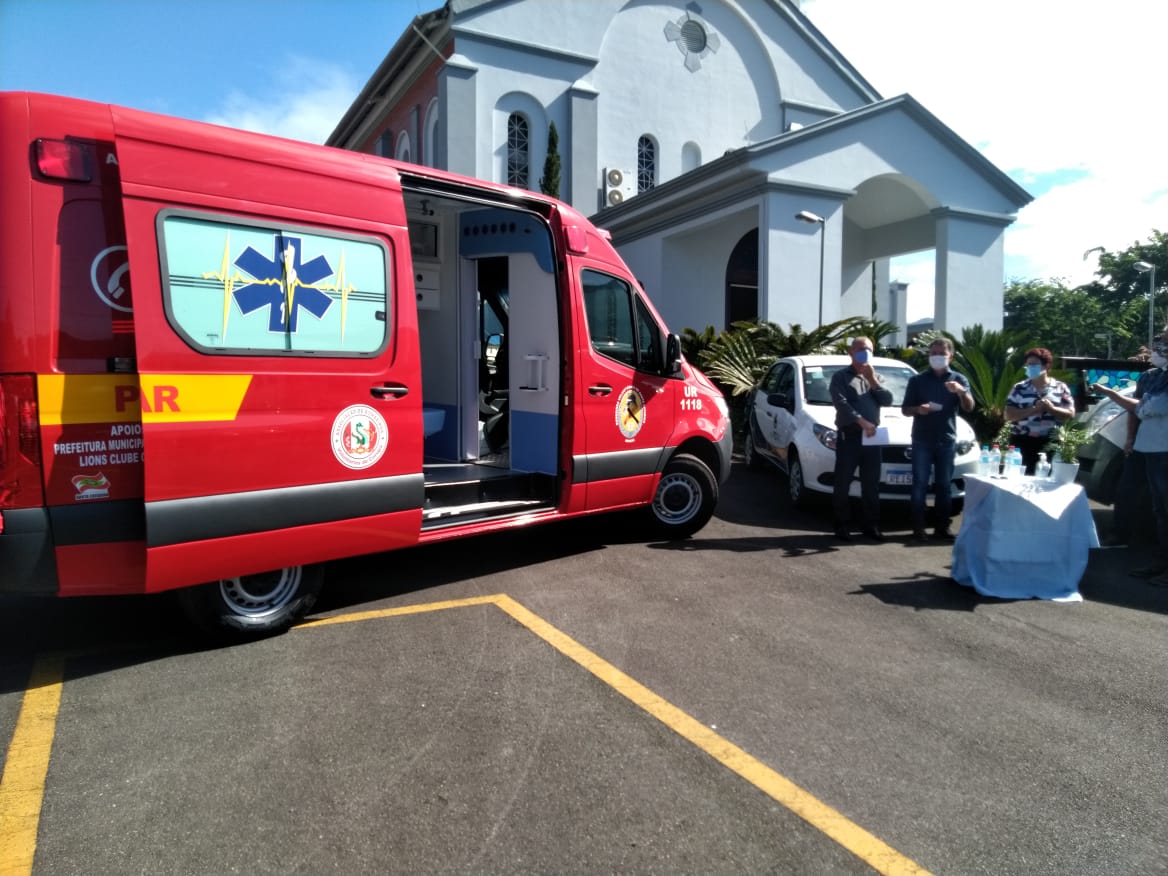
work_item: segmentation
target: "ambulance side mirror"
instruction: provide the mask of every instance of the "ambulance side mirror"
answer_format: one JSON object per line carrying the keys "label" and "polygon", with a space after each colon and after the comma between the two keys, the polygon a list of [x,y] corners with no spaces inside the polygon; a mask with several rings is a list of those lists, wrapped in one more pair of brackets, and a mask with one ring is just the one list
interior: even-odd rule
{"label": "ambulance side mirror", "polygon": [[682,375],[681,366],[681,345],[679,336],[671,332],[667,337],[665,349],[665,365],[664,374],[673,377],[678,377]]}

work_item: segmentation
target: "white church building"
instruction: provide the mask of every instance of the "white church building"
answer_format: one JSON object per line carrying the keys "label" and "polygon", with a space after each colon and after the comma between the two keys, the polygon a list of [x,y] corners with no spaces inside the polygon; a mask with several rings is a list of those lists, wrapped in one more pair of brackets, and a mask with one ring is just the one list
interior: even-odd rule
{"label": "white church building", "polygon": [[414,18],[327,140],[329,145],[387,156],[539,191],[551,124],[557,128],[561,166],[560,197],[610,232],[614,243],[674,332],[754,318],[807,328],[849,316],[874,316],[906,327],[904,284],[890,284],[889,262],[894,256],[932,250],[935,254],[934,326],[956,333],[973,323],[1000,330],[1003,317],[1003,234],[1032,197],[908,94],[884,99],[789,0],[449,0],[443,7]]}

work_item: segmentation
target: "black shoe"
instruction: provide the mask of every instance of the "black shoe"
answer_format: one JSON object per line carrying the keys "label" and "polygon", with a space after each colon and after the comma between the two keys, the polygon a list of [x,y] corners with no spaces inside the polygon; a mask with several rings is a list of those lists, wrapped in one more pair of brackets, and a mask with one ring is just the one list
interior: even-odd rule
{"label": "black shoe", "polygon": [[913,541],[920,543],[927,543],[929,540],[927,532],[923,529],[914,529],[912,537]]}
{"label": "black shoe", "polygon": [[837,539],[844,541],[851,541],[852,537],[847,526],[843,524],[836,524],[834,528],[834,534]]}
{"label": "black shoe", "polygon": [[943,540],[951,541],[955,539],[955,536],[947,525],[946,527],[940,527],[935,529],[933,534],[935,538]]}
{"label": "black shoe", "polygon": [[878,542],[884,541],[884,535],[878,528],[874,527],[863,529],[863,535],[868,538]]}

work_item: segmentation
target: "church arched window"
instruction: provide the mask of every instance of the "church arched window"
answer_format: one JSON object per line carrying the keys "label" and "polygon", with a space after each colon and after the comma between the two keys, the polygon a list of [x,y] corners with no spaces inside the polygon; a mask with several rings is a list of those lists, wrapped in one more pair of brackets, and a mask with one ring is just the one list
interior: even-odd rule
{"label": "church arched window", "polygon": [[645,135],[638,138],[637,149],[637,189],[638,193],[646,191],[654,187],[657,174],[657,151],[655,142],[649,136]]}
{"label": "church arched window", "polygon": [[530,127],[527,119],[519,113],[513,113],[508,116],[507,129],[507,185],[528,189],[530,145]]}

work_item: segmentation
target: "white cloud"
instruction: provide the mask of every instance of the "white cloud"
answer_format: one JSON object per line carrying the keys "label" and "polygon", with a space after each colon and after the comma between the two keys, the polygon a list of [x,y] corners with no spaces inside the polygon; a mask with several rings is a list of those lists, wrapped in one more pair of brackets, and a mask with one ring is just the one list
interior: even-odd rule
{"label": "white cloud", "polygon": [[[1168,120],[1160,105],[1162,35],[1168,31],[1168,5],[1140,0],[1113,0],[1106,4],[1078,5],[1052,0],[802,0],[801,9],[844,56],[885,97],[907,92],[1036,197],[1006,233],[1007,278],[1063,278],[1074,284],[1092,279],[1096,257],[1084,262],[1083,253],[1096,245],[1115,251],[1147,239],[1152,229],[1168,230],[1168,162],[1163,157]],[[926,316],[932,307],[932,256],[902,261],[927,268],[894,266],[893,278],[928,275]],[[914,299],[927,291],[909,286]]]}
{"label": "white cloud", "polygon": [[364,84],[341,67],[301,58],[292,58],[276,68],[279,72],[277,81],[248,93],[236,90],[225,97],[220,108],[204,119],[211,123],[320,144],[327,139]]}

